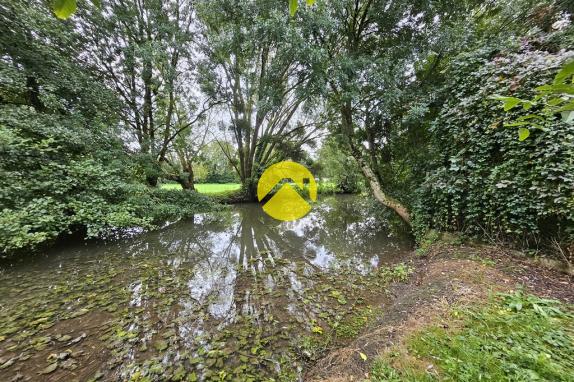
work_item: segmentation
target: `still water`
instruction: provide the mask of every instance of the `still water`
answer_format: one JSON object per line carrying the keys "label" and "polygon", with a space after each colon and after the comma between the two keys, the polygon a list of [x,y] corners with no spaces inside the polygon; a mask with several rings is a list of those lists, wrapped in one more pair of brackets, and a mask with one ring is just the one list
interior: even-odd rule
{"label": "still water", "polygon": [[237,205],[224,212],[199,215],[157,231],[115,241],[71,243],[30,259],[4,261],[0,275],[0,381],[212,381],[303,380],[306,366],[328,349],[357,335],[370,316],[377,314],[385,286],[393,276],[393,270],[404,273],[405,268],[399,264],[411,245],[409,239],[397,233],[369,202],[356,196],[324,197],[305,218],[292,222],[279,222],[265,215],[258,204]]}

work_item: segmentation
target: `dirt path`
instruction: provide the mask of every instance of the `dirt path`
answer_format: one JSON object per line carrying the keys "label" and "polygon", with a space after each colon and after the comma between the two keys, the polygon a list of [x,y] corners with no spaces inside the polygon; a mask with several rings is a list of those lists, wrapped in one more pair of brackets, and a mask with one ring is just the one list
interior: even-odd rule
{"label": "dirt path", "polygon": [[[305,381],[363,381],[368,375],[371,361],[387,349],[400,342],[402,337],[432,323],[448,326],[446,316],[454,306],[462,307],[485,300],[494,293],[514,290],[523,286],[529,293],[574,304],[574,277],[541,266],[510,251],[494,247],[478,247],[435,245],[424,259],[412,258],[416,272],[407,283],[393,285],[391,289],[392,301],[390,305],[382,307],[385,314],[370,325],[361,336],[345,347],[331,352],[314,365],[305,376]],[[362,360],[361,353],[367,356],[367,361]]]}

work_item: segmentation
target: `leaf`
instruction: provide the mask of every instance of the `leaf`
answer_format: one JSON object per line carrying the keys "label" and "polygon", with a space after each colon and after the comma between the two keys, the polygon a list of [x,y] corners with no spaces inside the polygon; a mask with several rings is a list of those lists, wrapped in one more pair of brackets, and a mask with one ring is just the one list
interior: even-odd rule
{"label": "leaf", "polygon": [[503,105],[504,111],[508,111],[523,102],[523,101],[515,97],[508,97],[498,95],[490,97],[491,99],[498,100],[503,102]]}
{"label": "leaf", "polygon": [[4,369],[9,367],[13,365],[16,362],[17,358],[12,358],[2,364],[0,367],[0,369]]}
{"label": "leaf", "polygon": [[51,373],[57,369],[58,365],[58,364],[56,361],[45,368],[39,373],[42,374],[47,374]]}
{"label": "leaf", "polygon": [[569,124],[573,124],[574,122],[574,111],[564,111],[561,113],[562,119],[562,121]]}
{"label": "leaf", "polygon": [[568,94],[573,94],[574,96],[574,85],[566,84],[553,84],[551,85],[544,85],[536,88],[536,91],[541,92],[549,93]]}
{"label": "leaf", "polygon": [[574,101],[571,101],[567,104],[562,106],[556,110],[554,111],[558,112],[569,111],[574,111]]}
{"label": "leaf", "polygon": [[565,101],[561,98],[554,98],[552,99],[551,99],[546,103],[550,106],[556,106]]}
{"label": "leaf", "polygon": [[307,7],[308,6],[313,6],[315,4],[316,0],[306,0]]}
{"label": "leaf", "polygon": [[92,2],[96,7],[101,8],[101,0],[92,0]]}
{"label": "leaf", "polygon": [[523,108],[524,110],[528,110],[531,109],[534,105],[535,104],[529,101],[523,101]]}
{"label": "leaf", "polygon": [[517,119],[517,121],[524,121],[532,119],[537,119],[543,121],[544,121],[544,118],[538,115],[534,114],[530,114],[528,115],[522,116]]}
{"label": "leaf", "polygon": [[161,352],[162,351],[166,350],[168,347],[168,343],[165,341],[161,340],[154,343],[154,345],[155,349]]}
{"label": "leaf", "polygon": [[366,361],[368,357],[367,356],[367,355],[361,352],[359,352],[359,354],[360,356],[363,361]]}
{"label": "leaf", "polygon": [[571,61],[562,68],[556,75],[553,83],[556,84],[560,84],[562,83],[571,76],[574,75],[574,61]]}
{"label": "leaf", "polygon": [[289,0],[289,8],[290,16],[292,17],[296,14],[298,7],[298,0]]}
{"label": "leaf", "polygon": [[514,127],[530,125],[530,123],[528,122],[520,121],[522,122],[518,122],[506,123],[503,125],[506,127]]}
{"label": "leaf", "polygon": [[529,137],[530,133],[530,131],[526,128],[520,128],[518,129],[519,141],[523,141]]}
{"label": "leaf", "polygon": [[61,19],[67,19],[76,11],[77,7],[76,0],[54,0],[52,8],[56,16]]}

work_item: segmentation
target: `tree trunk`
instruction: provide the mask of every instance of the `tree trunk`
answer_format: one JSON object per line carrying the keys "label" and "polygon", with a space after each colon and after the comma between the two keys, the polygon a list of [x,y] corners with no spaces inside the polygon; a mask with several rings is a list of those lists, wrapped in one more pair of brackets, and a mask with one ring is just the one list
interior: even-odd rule
{"label": "tree trunk", "polygon": [[252,178],[248,178],[243,182],[242,187],[244,193],[247,200],[248,201],[256,202],[258,201],[257,194],[257,184]]}
{"label": "tree trunk", "polygon": [[342,119],[342,131],[346,139],[352,154],[359,166],[363,174],[367,179],[374,196],[377,201],[396,212],[410,227],[411,225],[411,221],[410,214],[407,209],[400,202],[389,196],[385,193],[377,176],[363,156],[363,154],[360,149],[356,146],[353,140],[354,137],[353,130],[352,114],[350,105],[346,105],[341,109]]}
{"label": "tree trunk", "polygon": [[184,190],[190,190],[194,191],[195,190],[194,183],[194,177],[193,168],[189,165],[186,169],[186,173],[182,173],[178,178],[178,181]]}
{"label": "tree trunk", "polygon": [[146,182],[147,182],[149,186],[153,187],[157,187],[158,181],[158,176],[156,175],[150,175],[146,176]]}
{"label": "tree trunk", "polygon": [[28,76],[26,80],[26,85],[28,90],[27,94],[27,98],[28,104],[34,107],[37,112],[44,112],[45,108],[40,98],[39,86],[36,78],[32,76]]}
{"label": "tree trunk", "polygon": [[361,160],[358,160],[361,170],[368,181],[373,194],[378,201],[382,204],[393,210],[411,227],[411,221],[410,214],[406,208],[400,202],[389,196],[384,193],[378,180],[375,174],[372,169]]}

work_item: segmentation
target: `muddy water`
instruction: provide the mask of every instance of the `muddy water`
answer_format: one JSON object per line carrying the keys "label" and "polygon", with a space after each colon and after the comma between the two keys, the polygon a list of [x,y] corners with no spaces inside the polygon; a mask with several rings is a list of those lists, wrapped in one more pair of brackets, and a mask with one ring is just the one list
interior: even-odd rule
{"label": "muddy water", "polygon": [[381,295],[389,282],[408,273],[408,267],[399,263],[411,243],[393,231],[368,202],[353,196],[325,197],[306,217],[294,222],[278,222],[266,216],[256,204],[238,205],[224,212],[196,216],[192,221],[181,222],[161,230],[107,243],[71,243],[30,259],[2,263],[0,278],[0,381],[148,381],[301,380],[306,366],[327,349],[355,336],[377,311],[377,302],[372,297]]}

